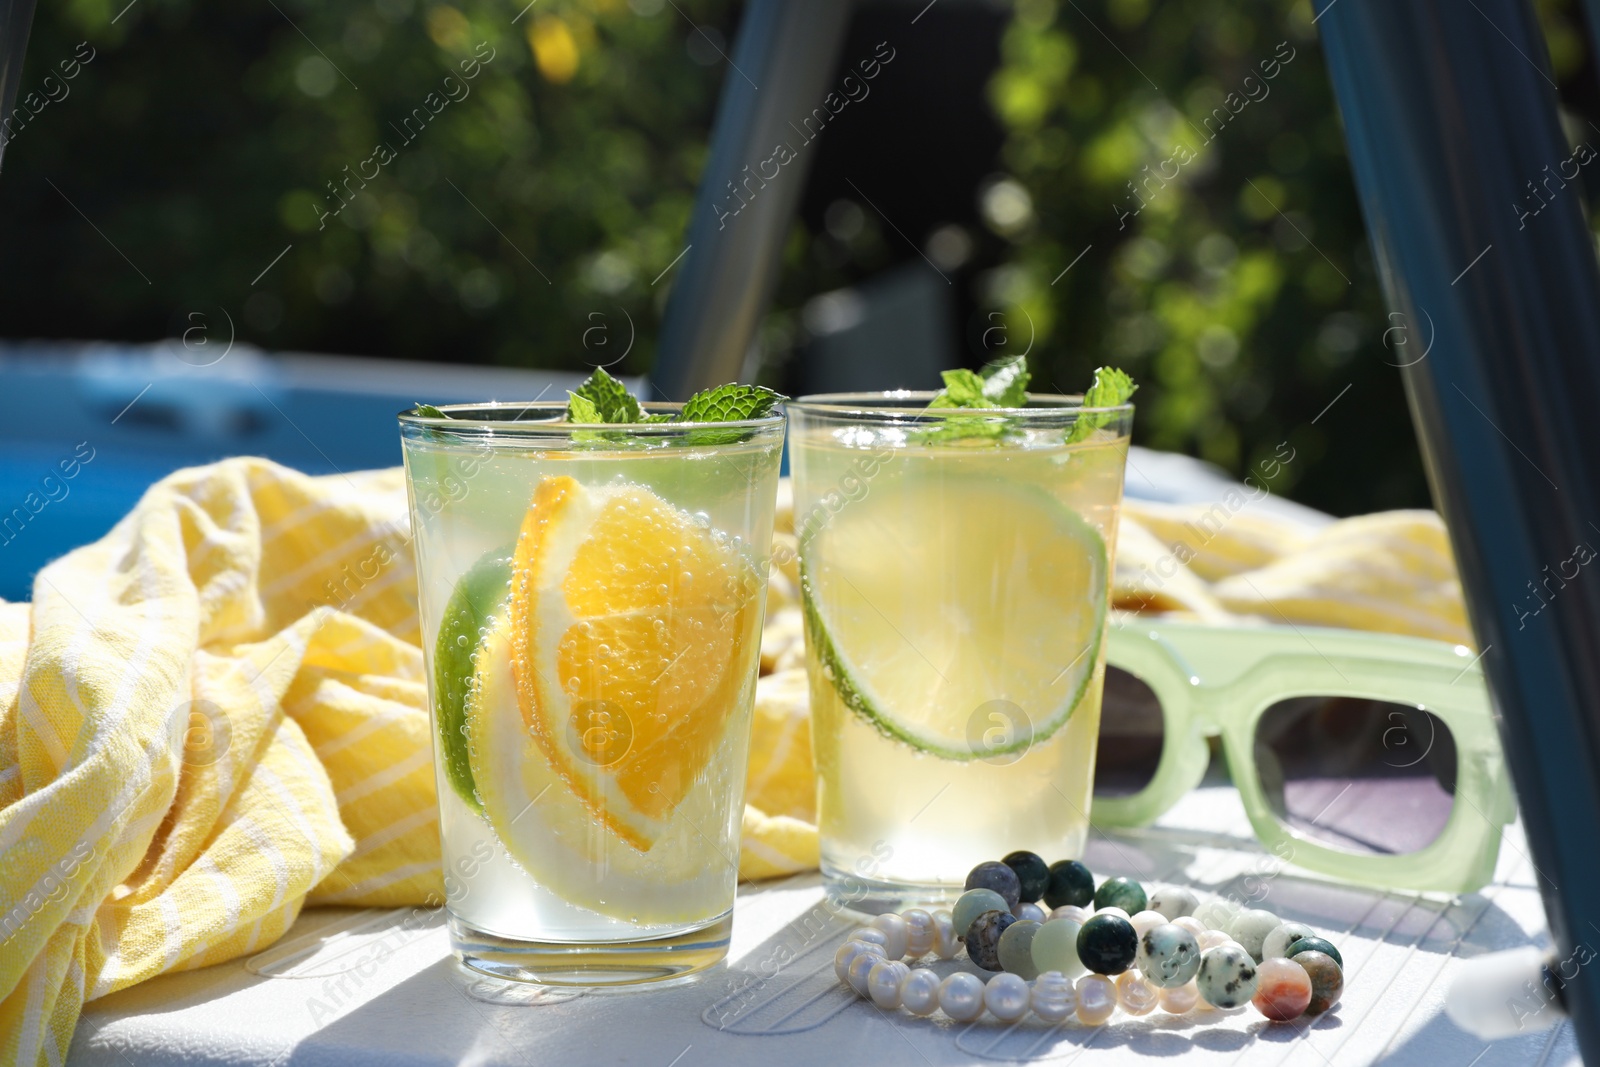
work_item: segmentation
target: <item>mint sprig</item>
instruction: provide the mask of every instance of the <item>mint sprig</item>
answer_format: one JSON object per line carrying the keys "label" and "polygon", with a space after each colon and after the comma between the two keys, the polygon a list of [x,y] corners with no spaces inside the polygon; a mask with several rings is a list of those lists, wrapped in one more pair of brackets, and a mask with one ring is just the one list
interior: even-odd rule
{"label": "mint sprig", "polygon": [[414,412],[416,416],[427,418],[447,419],[451,417],[437,407],[432,405],[417,403],[414,407]]}
{"label": "mint sprig", "polygon": [[[1126,404],[1138,387],[1127,373],[1117,368],[1103,367],[1096,369],[1094,382],[1084,395],[1082,407],[1086,409],[1116,407]],[[1089,412],[1080,415],[1069,432],[1066,440],[1069,444],[1084,440],[1093,432],[1107,424],[1113,416],[1107,412]]]}
{"label": "mint sprig", "polygon": [[[732,383],[697,392],[687,400],[677,415],[647,414],[622,383],[602,368],[597,368],[576,391],[569,391],[568,422],[587,425],[736,422],[767,417],[779,403],[789,398],[765,387]],[[693,445],[734,443],[746,436],[744,431],[707,428],[691,430],[685,437],[685,443]],[[625,435],[602,431],[583,431],[574,438],[613,441],[625,440]]]}

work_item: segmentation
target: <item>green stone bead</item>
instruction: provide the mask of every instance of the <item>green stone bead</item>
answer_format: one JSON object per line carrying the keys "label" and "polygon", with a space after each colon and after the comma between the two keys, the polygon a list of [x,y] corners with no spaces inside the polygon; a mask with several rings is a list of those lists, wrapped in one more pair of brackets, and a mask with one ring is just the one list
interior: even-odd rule
{"label": "green stone bead", "polygon": [[1093,899],[1096,909],[1115,907],[1122,909],[1130,916],[1146,910],[1147,900],[1146,892],[1138,882],[1125,877],[1114,877],[1103,882],[1096,891]]}
{"label": "green stone bead", "polygon": [[1086,907],[1093,901],[1095,889],[1093,875],[1085,865],[1075,860],[1063,860],[1049,865],[1049,879],[1044,896],[1045,903],[1052,909],[1068,905]]}
{"label": "green stone bead", "polygon": [[1009,911],[1010,907],[999,893],[992,890],[979,888],[966,891],[957,901],[952,910],[951,924],[958,940],[964,940],[971,924],[979,915],[992,910]]}
{"label": "green stone bead", "polygon": [[1088,969],[1098,974],[1112,976],[1121,974],[1134,963],[1138,946],[1138,937],[1130,921],[1119,916],[1097,914],[1087,920],[1078,934],[1077,949],[1079,957]]}
{"label": "green stone bead", "polygon": [[1001,968],[1006,972],[1015,974],[1030,982],[1040,974],[1033,960],[1031,946],[1038,932],[1043,928],[1043,924],[1032,920],[1019,920],[1004,929],[999,942],[998,957]]}
{"label": "green stone bead", "polygon": [[1058,970],[1066,978],[1074,980],[1088,972],[1087,968],[1082,962],[1077,951],[1077,939],[1082,926],[1078,923],[1065,918],[1046,921],[1034,935],[1030,945],[1034,966],[1040,974]]}
{"label": "green stone bead", "polygon": [[1319,937],[1303,937],[1292,943],[1287,950],[1286,955],[1291,959],[1297,954],[1308,951],[1316,951],[1324,953],[1333,958],[1342,970],[1344,966],[1342,956],[1336,947],[1326,940]]}
{"label": "green stone bead", "polygon": [[1316,950],[1306,950],[1292,957],[1292,961],[1300,965],[1306,972],[1312,982],[1312,998],[1304,1014],[1318,1015],[1328,1010],[1340,999],[1343,986],[1342,969],[1331,955]]}

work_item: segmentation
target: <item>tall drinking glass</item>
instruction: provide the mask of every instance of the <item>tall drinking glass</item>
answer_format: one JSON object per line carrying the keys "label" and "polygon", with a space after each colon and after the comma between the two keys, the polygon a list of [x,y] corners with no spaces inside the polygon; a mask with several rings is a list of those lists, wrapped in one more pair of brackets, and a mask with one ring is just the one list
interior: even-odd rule
{"label": "tall drinking glass", "polygon": [[909,900],[944,902],[958,894],[970,867],[1019,848],[1053,860],[1082,856],[1087,832],[1101,696],[1107,611],[1132,406],[1085,410],[1079,397],[1031,396],[1026,408],[994,410],[929,409],[932,393],[811,395],[789,405],[796,525],[800,546],[823,870],[834,897],[863,911],[895,910]]}
{"label": "tall drinking glass", "polygon": [[[703,968],[724,957],[731,927],[749,732],[784,422],[782,415],[736,423],[577,426],[561,421],[564,404],[445,407],[446,418],[400,415],[417,561],[422,632],[430,683],[448,923],[455,954],[470,968],[496,977],[549,984],[589,985],[657,981]],[[646,405],[647,414],[670,413],[673,405]]]}

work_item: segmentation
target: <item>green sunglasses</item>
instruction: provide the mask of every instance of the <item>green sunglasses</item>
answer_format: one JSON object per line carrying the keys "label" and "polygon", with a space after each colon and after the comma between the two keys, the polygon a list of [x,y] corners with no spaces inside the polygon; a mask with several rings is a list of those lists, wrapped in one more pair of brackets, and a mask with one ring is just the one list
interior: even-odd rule
{"label": "green sunglasses", "polygon": [[1266,626],[1233,627],[1131,619],[1110,628],[1092,818],[1101,827],[1149,825],[1203,780],[1210,756],[1208,738],[1217,737],[1255,833],[1266,846],[1305,869],[1369,886],[1458,893],[1474,891],[1492,879],[1504,825],[1515,819],[1515,804],[1482,673],[1469,649],[1432,640],[1327,628]]}

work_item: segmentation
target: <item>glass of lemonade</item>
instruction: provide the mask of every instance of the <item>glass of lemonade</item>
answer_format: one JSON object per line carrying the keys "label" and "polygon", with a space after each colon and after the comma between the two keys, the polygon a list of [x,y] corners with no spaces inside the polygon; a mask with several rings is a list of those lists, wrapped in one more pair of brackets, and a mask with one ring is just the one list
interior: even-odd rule
{"label": "glass of lemonade", "polygon": [[898,909],[908,901],[941,902],[958,896],[969,868],[1019,848],[1051,860],[1081,857],[1087,833],[1102,684],[1107,607],[1133,406],[1085,409],[1079,397],[1029,395],[1028,407],[1012,409],[929,409],[932,393],[810,395],[788,405],[819,799],[822,869],[834,898],[864,912]]}
{"label": "glass of lemonade", "polygon": [[[782,414],[743,422],[573,426],[562,404],[448,406],[444,418],[400,415],[417,562],[422,635],[429,677],[448,923],[454,950],[466,967],[496,977],[558,985],[597,985],[657,981],[704,968],[726,955],[736,883],[747,751],[784,423]],[[645,405],[648,414],[672,412],[676,405]]]}

